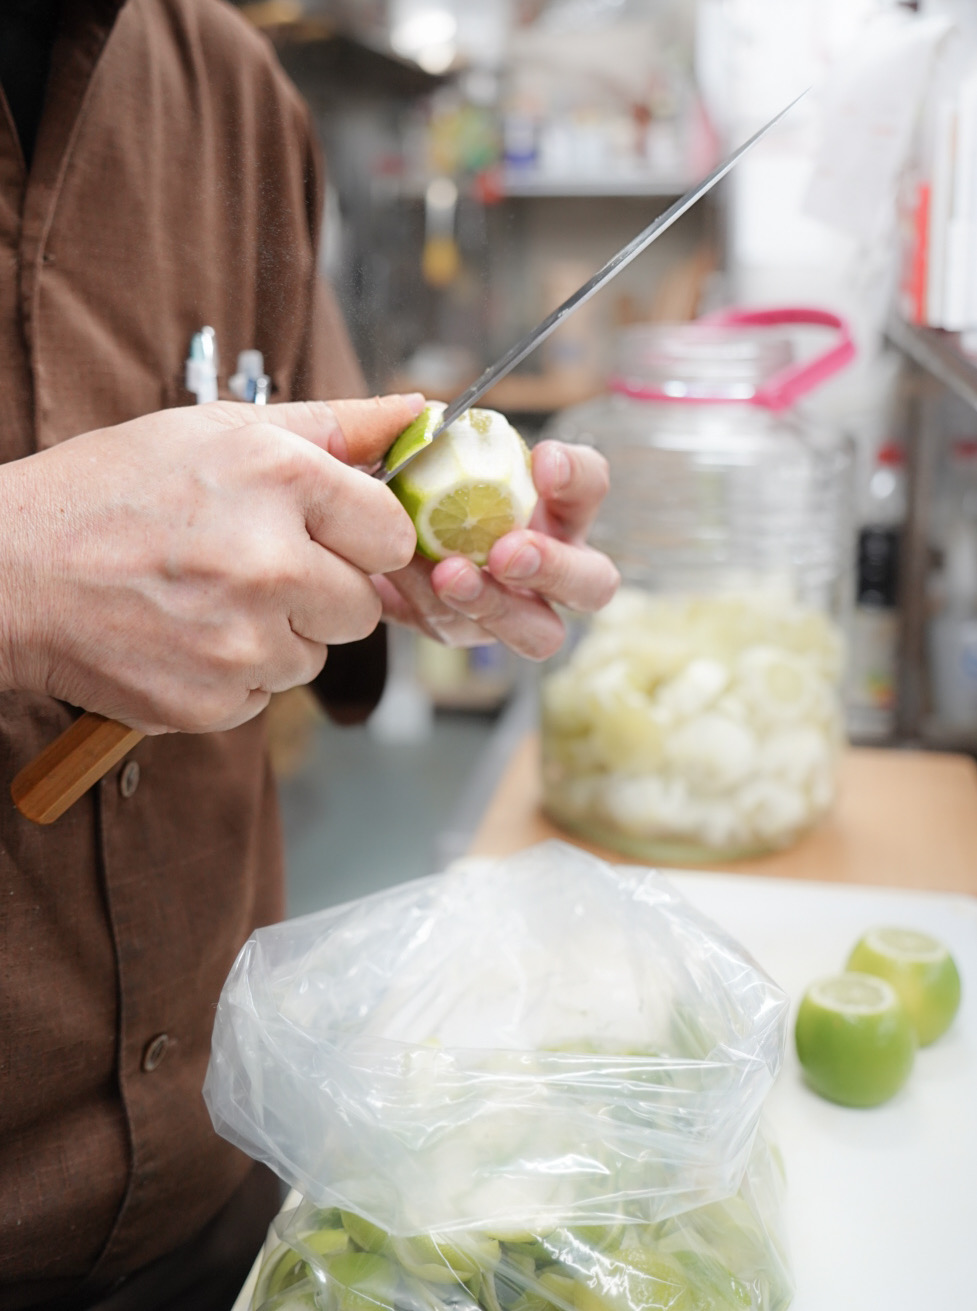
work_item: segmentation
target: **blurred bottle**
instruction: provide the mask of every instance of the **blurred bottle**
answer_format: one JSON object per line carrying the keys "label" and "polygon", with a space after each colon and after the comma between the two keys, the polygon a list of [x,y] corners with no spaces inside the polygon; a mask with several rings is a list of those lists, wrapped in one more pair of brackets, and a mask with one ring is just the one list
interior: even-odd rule
{"label": "blurred bottle", "polygon": [[900,561],[906,513],[906,484],[905,453],[901,445],[889,440],[876,449],[866,478],[862,478],[857,503],[857,538],[854,605],[851,620],[846,714],[849,732],[854,739],[877,741],[891,738],[896,729],[900,643]]}
{"label": "blurred bottle", "polygon": [[943,569],[934,581],[930,600],[939,607],[928,626],[928,651],[932,708],[941,729],[964,733],[977,731],[977,440],[956,440],[951,447],[947,471],[949,475],[939,519],[946,525],[943,536]]}

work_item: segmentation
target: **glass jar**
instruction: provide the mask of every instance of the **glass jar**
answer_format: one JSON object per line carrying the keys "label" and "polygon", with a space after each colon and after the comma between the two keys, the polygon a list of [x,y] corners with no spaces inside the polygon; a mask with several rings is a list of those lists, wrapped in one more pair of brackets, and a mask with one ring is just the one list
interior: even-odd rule
{"label": "glass jar", "polygon": [[[820,311],[755,311],[679,325],[643,326],[622,333],[618,370],[607,395],[557,415],[544,435],[594,445],[610,462],[611,487],[590,540],[614,559],[623,574],[620,592],[605,610],[581,625],[540,680],[544,809],[561,827],[643,860],[701,864],[787,846],[830,808],[843,736],[841,615],[850,560],[851,447],[841,434],[817,425],[792,405],[799,395],[849,360],[854,352],[841,320]],[[811,364],[795,365],[789,336],[774,327],[809,322],[837,328],[841,341]]]}

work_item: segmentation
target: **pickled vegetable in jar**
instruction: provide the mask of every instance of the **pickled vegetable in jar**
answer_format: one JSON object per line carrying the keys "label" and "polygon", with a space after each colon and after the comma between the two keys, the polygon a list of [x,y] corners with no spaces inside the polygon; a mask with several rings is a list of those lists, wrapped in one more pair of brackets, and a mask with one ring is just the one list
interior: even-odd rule
{"label": "pickled vegetable in jar", "polygon": [[[735,858],[787,846],[826,814],[833,801],[844,734],[841,689],[844,655],[841,620],[849,553],[852,454],[844,436],[814,424],[784,400],[792,400],[826,358],[801,367],[793,363],[790,342],[767,316],[758,324],[740,321],[630,329],[622,340],[622,370],[607,396],[565,412],[550,426],[550,436],[594,444],[610,460],[611,488],[591,538],[618,563],[624,582],[612,604],[584,625],[542,675],[540,691],[544,810],[566,830],[641,859],[683,864]],[[843,338],[834,358],[847,357]]]}

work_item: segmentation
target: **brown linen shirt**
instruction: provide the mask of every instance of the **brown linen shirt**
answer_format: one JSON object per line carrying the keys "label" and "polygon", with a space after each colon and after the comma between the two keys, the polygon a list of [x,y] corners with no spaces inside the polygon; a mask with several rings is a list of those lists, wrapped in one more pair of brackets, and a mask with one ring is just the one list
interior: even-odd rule
{"label": "brown linen shirt", "polygon": [[[251,1163],[214,1133],[201,1097],[215,1003],[235,954],[252,929],[283,914],[280,838],[274,792],[260,720],[224,734],[146,739],[95,789],[51,827],[39,828],[19,817],[8,796],[11,777],[71,722],[76,711],[47,697],[0,693],[0,1307],[11,1308],[100,1289],[194,1236],[240,1186]],[[329,294],[315,275],[320,176],[307,111],[264,41],[218,0],[71,0],[53,55],[47,100],[29,176],[7,107],[0,96],[0,461],[14,460],[88,430],[192,399],[182,385],[190,335],[205,323],[217,329],[223,382],[243,348],[261,348],[277,399],[361,394],[360,376]],[[351,673],[355,696],[365,700],[363,666],[346,647],[343,661],[326,664],[341,717],[350,717],[341,682]]]}

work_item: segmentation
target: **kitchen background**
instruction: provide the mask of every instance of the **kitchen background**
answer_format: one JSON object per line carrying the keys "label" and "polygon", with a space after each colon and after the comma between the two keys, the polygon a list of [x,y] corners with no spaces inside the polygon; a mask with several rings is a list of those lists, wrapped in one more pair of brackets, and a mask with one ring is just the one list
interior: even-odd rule
{"label": "kitchen background", "polygon": [[[813,90],[736,171],[488,397],[532,442],[558,412],[603,391],[620,327],[636,323],[685,321],[724,305],[813,305],[847,317],[859,348],[857,362],[807,401],[822,421],[843,427],[856,447],[855,517],[850,542],[848,732],[855,743],[977,751],[977,6],[959,0],[530,0],[265,0],[241,8],[269,37],[314,112],[327,162],[325,273],[336,287],[371,388],[414,388],[447,400],[717,161],[806,86]],[[276,700],[271,726],[284,810],[293,914],[366,892],[387,882],[433,872],[461,853],[514,746],[535,723],[534,671],[498,650],[452,651],[396,633],[389,690],[369,726],[350,730],[327,725],[301,691]]]}

